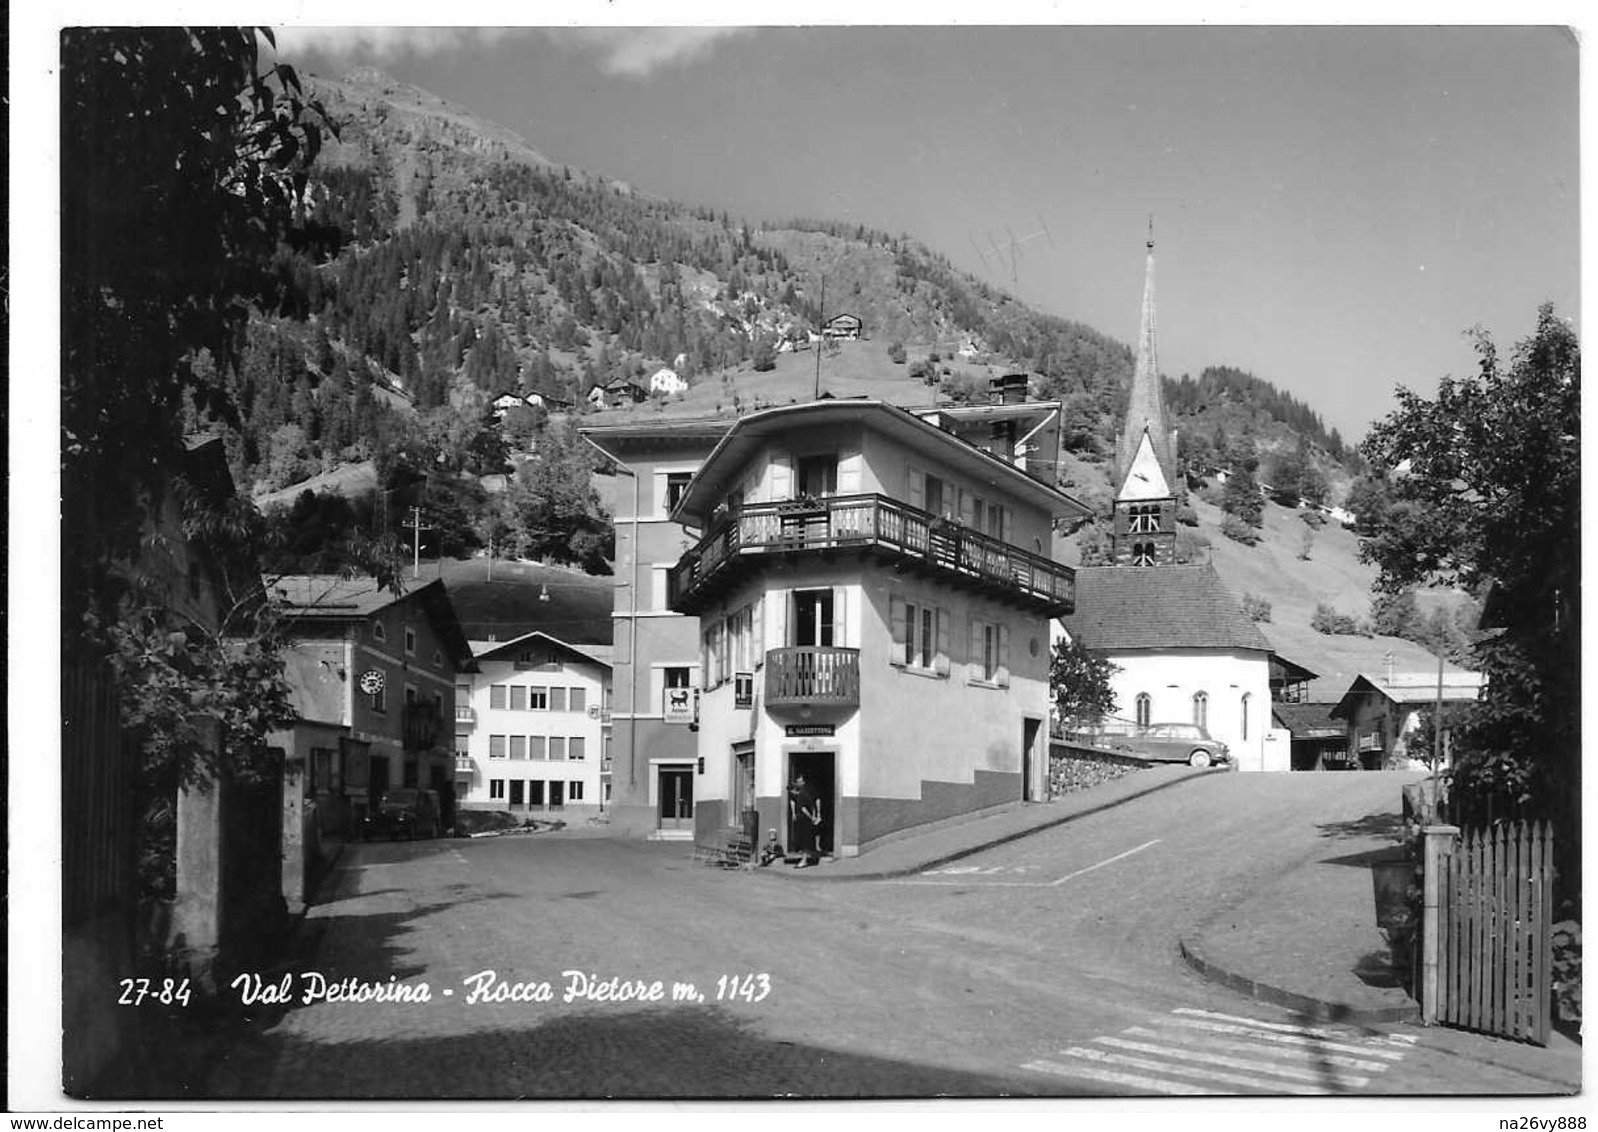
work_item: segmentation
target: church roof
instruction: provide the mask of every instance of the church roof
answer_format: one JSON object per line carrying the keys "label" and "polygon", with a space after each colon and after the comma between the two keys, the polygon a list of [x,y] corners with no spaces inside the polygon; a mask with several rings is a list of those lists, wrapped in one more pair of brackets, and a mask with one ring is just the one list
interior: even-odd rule
{"label": "church roof", "polygon": [[1158,360],[1155,307],[1153,238],[1152,230],[1148,245],[1145,284],[1135,366],[1122,438],[1119,446],[1117,466],[1123,478],[1123,494],[1146,432],[1167,484],[1174,484],[1176,467],[1175,453],[1165,407]]}
{"label": "church roof", "polygon": [[1094,650],[1110,651],[1209,648],[1271,651],[1271,646],[1209,564],[1148,567],[1080,567],[1076,573],[1076,612],[1060,619],[1070,635]]}

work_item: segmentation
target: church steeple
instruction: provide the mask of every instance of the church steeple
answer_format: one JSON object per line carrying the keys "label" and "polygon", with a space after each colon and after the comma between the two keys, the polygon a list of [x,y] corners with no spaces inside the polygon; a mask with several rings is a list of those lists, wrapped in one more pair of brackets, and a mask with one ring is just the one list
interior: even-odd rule
{"label": "church steeple", "polygon": [[1136,361],[1126,419],[1116,463],[1121,480],[1115,503],[1111,553],[1116,564],[1141,565],[1169,564],[1175,561],[1176,460],[1172,435],[1167,419],[1158,362],[1155,309],[1155,273],[1153,220],[1150,216],[1145,279]]}
{"label": "church steeple", "polygon": [[1149,436],[1154,455],[1167,484],[1174,483],[1176,468],[1175,454],[1165,408],[1158,361],[1155,295],[1155,266],[1153,220],[1150,216],[1145,277],[1136,360],[1127,414],[1118,453],[1118,470],[1124,482],[1131,470],[1146,431]]}

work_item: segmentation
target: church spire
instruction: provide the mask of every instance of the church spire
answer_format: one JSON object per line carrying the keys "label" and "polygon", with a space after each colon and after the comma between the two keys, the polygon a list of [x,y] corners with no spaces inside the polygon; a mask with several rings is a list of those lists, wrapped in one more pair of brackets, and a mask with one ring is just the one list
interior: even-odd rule
{"label": "church spire", "polygon": [[1121,481],[1113,507],[1114,514],[1111,535],[1111,560],[1118,565],[1159,566],[1176,562],[1175,514],[1177,491],[1175,452],[1165,410],[1156,343],[1153,219],[1151,215],[1147,244],[1147,263],[1137,353],[1126,420],[1117,460]]}
{"label": "church spire", "polygon": [[1173,484],[1176,470],[1174,451],[1164,403],[1158,360],[1156,332],[1154,231],[1152,213],[1149,219],[1145,280],[1135,367],[1126,419],[1118,455],[1118,469],[1123,478],[1128,477],[1147,431],[1155,458],[1168,485]]}

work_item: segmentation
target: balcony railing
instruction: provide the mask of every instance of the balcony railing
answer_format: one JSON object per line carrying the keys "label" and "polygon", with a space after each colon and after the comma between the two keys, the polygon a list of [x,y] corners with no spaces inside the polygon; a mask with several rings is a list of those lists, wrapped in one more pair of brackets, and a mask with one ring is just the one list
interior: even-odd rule
{"label": "balcony railing", "polygon": [[455,772],[458,777],[471,777],[474,773],[474,763],[471,757],[466,755],[457,755],[455,762]]}
{"label": "balcony railing", "polygon": [[475,725],[475,712],[471,706],[463,704],[457,704],[455,708],[454,717],[456,725],[469,727]]}
{"label": "balcony railing", "polygon": [[860,698],[859,653],[857,649],[828,646],[797,646],[768,650],[765,660],[765,707],[771,709],[794,706],[858,707]]}
{"label": "balcony railing", "polygon": [[700,613],[720,587],[761,556],[857,548],[883,554],[958,583],[962,582],[1032,606],[1050,616],[1074,611],[1075,571],[1050,559],[880,495],[858,495],[747,504],[712,525],[703,538],[668,572],[668,599],[674,611]]}

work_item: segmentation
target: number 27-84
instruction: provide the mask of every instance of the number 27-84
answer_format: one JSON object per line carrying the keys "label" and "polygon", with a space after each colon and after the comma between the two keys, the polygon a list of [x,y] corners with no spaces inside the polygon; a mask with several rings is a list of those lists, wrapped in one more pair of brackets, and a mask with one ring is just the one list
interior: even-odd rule
{"label": "number 27-84", "polygon": [[189,979],[176,980],[168,978],[157,981],[147,978],[127,978],[119,980],[121,994],[118,999],[118,1005],[142,1006],[147,1000],[169,1005],[175,1003],[185,1007],[189,1005],[191,994]]}

